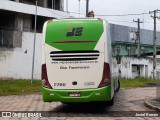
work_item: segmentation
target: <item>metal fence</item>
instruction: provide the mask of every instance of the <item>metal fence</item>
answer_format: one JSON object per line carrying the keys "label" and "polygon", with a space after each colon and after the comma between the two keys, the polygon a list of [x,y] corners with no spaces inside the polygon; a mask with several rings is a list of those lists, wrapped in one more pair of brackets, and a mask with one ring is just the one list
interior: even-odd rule
{"label": "metal fence", "polygon": [[157,85],[156,91],[157,99],[160,100],[160,71],[157,71],[156,73]]}
{"label": "metal fence", "polygon": [[[114,24],[110,24],[111,38],[113,43],[114,42],[118,42],[118,41],[122,42],[126,42],[135,43],[134,39],[133,41],[130,35],[132,33],[137,31],[137,28],[130,27],[121,25]],[[153,45],[153,32],[154,31],[150,30],[141,29],[140,31],[141,35],[140,38],[141,36],[141,42],[142,44],[146,44]],[[160,45],[160,32],[157,31],[157,45]]]}
{"label": "metal fence", "polygon": [[18,45],[18,42],[20,42],[22,36],[21,35],[22,32],[12,27],[0,27],[0,47],[12,47],[16,46],[16,42]]}
{"label": "metal fence", "polygon": [[0,30],[0,46],[5,47],[10,47],[14,45],[12,45],[13,41],[13,31]]}

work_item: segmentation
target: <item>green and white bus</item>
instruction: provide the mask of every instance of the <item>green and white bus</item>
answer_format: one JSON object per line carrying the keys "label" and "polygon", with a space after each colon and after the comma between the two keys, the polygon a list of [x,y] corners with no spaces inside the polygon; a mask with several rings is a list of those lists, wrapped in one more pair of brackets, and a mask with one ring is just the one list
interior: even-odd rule
{"label": "green and white bus", "polygon": [[58,101],[65,103],[82,102],[106,101],[113,105],[114,92],[119,90],[120,85],[118,79],[111,79],[115,76],[112,76],[112,65],[111,42],[109,24],[105,20],[99,19],[90,18],[82,19],[75,19],[55,19],[45,22],[43,29],[43,33],[42,54],[42,87],[43,85],[42,91],[43,101],[47,102]]}

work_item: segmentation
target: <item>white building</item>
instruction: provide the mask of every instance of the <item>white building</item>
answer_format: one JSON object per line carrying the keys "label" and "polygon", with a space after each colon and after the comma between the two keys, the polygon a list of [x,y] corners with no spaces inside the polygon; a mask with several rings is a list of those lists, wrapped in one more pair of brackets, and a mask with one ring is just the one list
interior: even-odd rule
{"label": "white building", "polygon": [[[139,58],[135,57],[123,56],[121,59],[121,64],[117,65],[117,61],[116,58],[113,58],[113,66],[112,66],[115,71],[118,71],[119,69],[122,78],[132,78],[139,77],[152,78],[153,76],[153,58],[151,57],[143,57]],[[157,71],[160,71],[160,58],[157,57],[156,69],[155,76],[157,73]]]}
{"label": "white building", "polygon": [[[35,3],[36,5],[36,0],[1,0],[0,3],[0,72],[0,79],[31,79],[32,63],[33,46],[34,36],[34,32],[33,34],[34,28],[35,14],[36,8]],[[42,31],[43,23],[47,20],[53,18],[60,18],[69,17],[69,14],[63,11],[64,5],[64,0],[37,0],[38,2],[37,13],[37,33],[35,57],[35,63],[34,78],[36,79],[40,79],[41,77],[41,51]]]}

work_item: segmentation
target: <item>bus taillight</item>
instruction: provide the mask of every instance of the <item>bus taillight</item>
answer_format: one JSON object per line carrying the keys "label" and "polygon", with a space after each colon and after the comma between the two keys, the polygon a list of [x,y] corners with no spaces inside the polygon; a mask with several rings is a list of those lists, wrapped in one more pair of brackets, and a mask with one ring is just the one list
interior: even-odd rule
{"label": "bus taillight", "polygon": [[110,80],[110,67],[108,63],[104,63],[103,74],[102,79],[98,87],[99,88],[103,87],[110,84],[111,83]]}
{"label": "bus taillight", "polygon": [[99,18],[97,18],[99,21],[103,22],[103,19]]}
{"label": "bus taillight", "polygon": [[46,64],[42,64],[42,75],[41,73],[42,77],[41,75],[42,79],[42,83],[43,87],[45,87],[51,89],[52,89],[52,88],[49,82],[48,83],[48,78],[47,73]]}
{"label": "bus taillight", "polygon": [[48,23],[52,22],[53,20],[51,18],[49,21],[48,19]]}

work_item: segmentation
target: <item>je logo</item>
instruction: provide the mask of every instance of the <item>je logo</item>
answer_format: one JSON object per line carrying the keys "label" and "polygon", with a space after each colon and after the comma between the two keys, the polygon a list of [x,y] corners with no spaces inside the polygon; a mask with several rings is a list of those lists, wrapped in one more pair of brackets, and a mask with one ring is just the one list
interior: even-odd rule
{"label": "je logo", "polygon": [[68,31],[66,35],[67,37],[78,36],[82,36],[83,31],[83,27],[79,27],[75,28],[76,27],[72,28],[72,31],[70,31],[70,27],[69,26]]}

